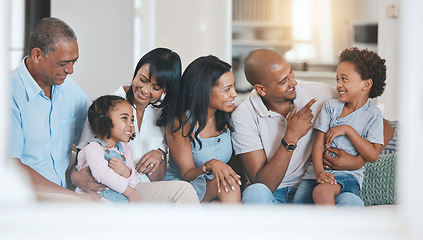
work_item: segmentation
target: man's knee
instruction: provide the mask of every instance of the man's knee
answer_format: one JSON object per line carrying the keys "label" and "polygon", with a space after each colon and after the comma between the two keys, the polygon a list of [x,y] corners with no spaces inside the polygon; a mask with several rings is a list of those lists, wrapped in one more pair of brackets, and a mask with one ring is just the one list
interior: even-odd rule
{"label": "man's knee", "polygon": [[299,186],[298,187],[294,197],[293,202],[295,204],[314,204],[313,200],[312,195],[313,190],[317,184],[315,179],[303,179]]}
{"label": "man's knee", "polygon": [[242,203],[249,204],[271,204],[272,202],[273,194],[267,186],[261,183],[256,183],[249,186],[243,191],[242,196]]}

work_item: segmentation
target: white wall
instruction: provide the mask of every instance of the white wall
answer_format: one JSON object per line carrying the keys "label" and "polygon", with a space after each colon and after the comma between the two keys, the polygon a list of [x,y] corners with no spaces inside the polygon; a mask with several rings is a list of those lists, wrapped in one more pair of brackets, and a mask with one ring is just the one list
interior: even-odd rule
{"label": "white wall", "polygon": [[212,54],[229,63],[232,61],[231,52],[231,39],[232,35],[231,30],[231,0],[180,0],[176,1],[172,0],[156,0],[156,45],[168,47],[177,52],[181,57],[182,63],[184,68],[195,59],[200,56]]}
{"label": "white wall", "polygon": [[[187,66],[190,62],[199,56],[213,54],[230,63],[231,59],[230,39],[231,35],[230,16],[231,10],[230,0],[180,0],[176,1],[170,0],[123,0],[119,1],[111,0],[74,0],[70,1],[58,0],[52,0],[51,11],[52,15],[60,18],[68,23],[76,32],[78,39],[80,58],[75,66],[75,70],[72,76],[89,95],[93,99],[101,95],[115,91],[119,85],[128,83],[132,80],[133,70],[139,58],[154,47],[166,47],[175,51],[181,56],[183,67]],[[134,29],[134,20],[136,16],[140,20],[141,26],[146,30]],[[134,2],[140,6],[134,9]]]}
{"label": "white wall", "polygon": [[74,0],[70,1],[62,0],[51,0],[51,15],[60,18],[69,24],[74,30],[78,38],[79,52],[79,58],[74,68],[74,72],[71,76],[89,95],[93,99],[105,94],[115,91],[121,84],[130,83],[133,73],[134,65],[133,61],[134,39],[133,31],[134,13],[134,0],[123,0],[119,1],[111,0]]}
{"label": "white wall", "polygon": [[387,7],[391,4],[399,4],[400,0],[379,0],[379,13],[380,11],[379,20],[378,45],[378,53],[381,57],[386,59],[387,73],[386,86],[384,94],[378,98],[378,103],[385,105],[384,114],[384,118],[391,120],[398,120],[400,117],[399,112],[400,108],[399,101],[399,88],[400,78],[405,77],[399,75],[399,48],[394,46],[399,46],[399,39],[398,34],[400,29],[399,22],[403,16],[396,18],[387,18]]}
{"label": "white wall", "polygon": [[332,12],[333,26],[334,41],[335,59],[337,59],[341,51],[349,46],[349,37],[348,32],[351,22],[355,20],[374,22],[378,22],[378,16],[379,12],[378,5],[378,0],[332,0]]}

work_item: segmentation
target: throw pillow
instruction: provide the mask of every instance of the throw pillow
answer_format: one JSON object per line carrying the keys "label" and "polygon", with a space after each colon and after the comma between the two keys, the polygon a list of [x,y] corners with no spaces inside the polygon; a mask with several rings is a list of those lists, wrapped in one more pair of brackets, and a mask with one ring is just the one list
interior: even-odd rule
{"label": "throw pillow", "polygon": [[397,203],[396,198],[396,171],[397,153],[392,154],[381,154],[378,160],[374,163],[366,163],[365,166],[364,179],[360,196],[366,206],[372,205],[395,204]]}

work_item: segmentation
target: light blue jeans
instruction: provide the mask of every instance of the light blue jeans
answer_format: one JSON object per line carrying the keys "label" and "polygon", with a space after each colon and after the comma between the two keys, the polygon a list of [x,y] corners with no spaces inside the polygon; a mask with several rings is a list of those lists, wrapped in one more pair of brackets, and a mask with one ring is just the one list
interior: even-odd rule
{"label": "light blue jeans", "polygon": [[[303,204],[313,204],[312,192],[314,188],[317,184],[314,179],[306,179],[301,182],[298,188],[288,187],[277,189],[273,194],[270,190],[266,185],[259,183],[253,184],[249,186],[243,191],[242,196],[242,203],[247,204],[282,204],[286,203]],[[363,201],[356,195],[352,193],[348,192],[344,192],[335,196],[335,202],[336,206],[341,206],[364,207]]]}
{"label": "light blue jeans", "polygon": [[[317,184],[316,180],[312,179],[303,179],[301,183],[300,183],[298,187],[295,195],[293,201],[294,204],[314,204],[312,196],[312,194],[314,187],[318,185]],[[364,204],[360,197],[350,192],[342,192],[335,197],[335,202],[336,206],[343,206],[360,207],[364,207]]]}
{"label": "light blue jeans", "polygon": [[293,187],[288,187],[277,189],[273,194],[267,186],[261,183],[256,183],[249,186],[243,191],[242,196],[242,204],[279,204],[292,203],[295,193],[297,189]]}
{"label": "light blue jeans", "polygon": [[128,199],[122,194],[115,191],[111,189],[107,189],[109,190],[101,191],[99,194],[101,198],[104,198],[112,202],[113,203],[128,203]]}

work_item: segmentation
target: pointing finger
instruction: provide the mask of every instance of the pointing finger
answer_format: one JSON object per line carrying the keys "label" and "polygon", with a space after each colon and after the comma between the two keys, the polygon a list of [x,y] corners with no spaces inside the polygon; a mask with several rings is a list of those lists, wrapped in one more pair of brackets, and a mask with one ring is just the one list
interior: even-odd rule
{"label": "pointing finger", "polygon": [[313,104],[317,101],[317,98],[314,98],[310,100],[299,112],[301,114],[302,114],[306,111],[310,109]]}

